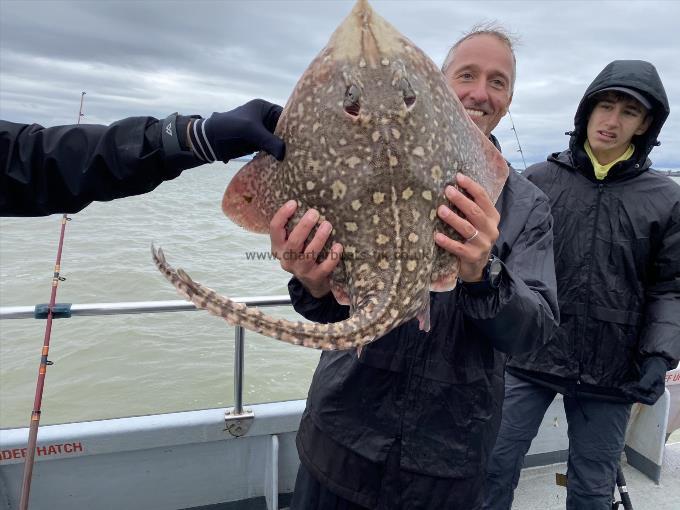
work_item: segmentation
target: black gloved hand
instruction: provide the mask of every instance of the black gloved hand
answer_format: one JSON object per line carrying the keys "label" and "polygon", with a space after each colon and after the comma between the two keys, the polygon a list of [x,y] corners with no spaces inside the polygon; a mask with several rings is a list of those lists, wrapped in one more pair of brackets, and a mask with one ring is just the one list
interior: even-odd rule
{"label": "black gloved hand", "polygon": [[247,155],[260,150],[266,151],[277,159],[282,160],[285,154],[285,145],[283,141],[272,134],[282,111],[282,107],[260,99],[255,99],[233,110],[222,113],[215,112],[210,118],[193,120],[189,129],[192,148],[197,157],[207,162],[220,160],[225,163],[234,158]]}
{"label": "black gloved hand", "polygon": [[665,387],[665,378],[668,367],[666,360],[660,356],[649,356],[643,361],[640,371],[641,376],[639,381],[624,384],[622,388],[623,393],[634,402],[639,402],[648,405],[653,405],[660,398],[664,391]]}

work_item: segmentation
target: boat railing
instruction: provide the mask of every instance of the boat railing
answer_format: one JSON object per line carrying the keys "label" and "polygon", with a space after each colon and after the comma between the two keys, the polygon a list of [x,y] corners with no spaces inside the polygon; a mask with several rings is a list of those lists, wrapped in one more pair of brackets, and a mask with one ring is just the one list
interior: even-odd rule
{"label": "boat railing", "polygon": [[[70,318],[76,316],[92,316],[161,313],[194,311],[199,310],[190,302],[182,300],[169,300],[165,301],[144,301],[78,304],[58,303],[53,307],[53,318]],[[235,325],[234,374],[234,406],[225,411],[225,422],[226,428],[233,436],[241,436],[248,432],[253,418],[253,413],[243,407],[244,352],[245,329],[239,325]],[[14,306],[0,307],[0,320],[7,319],[47,319],[48,304],[39,304],[34,306]],[[246,297],[234,298],[233,301],[255,307],[267,307],[291,305],[290,296],[284,295],[272,296]]]}

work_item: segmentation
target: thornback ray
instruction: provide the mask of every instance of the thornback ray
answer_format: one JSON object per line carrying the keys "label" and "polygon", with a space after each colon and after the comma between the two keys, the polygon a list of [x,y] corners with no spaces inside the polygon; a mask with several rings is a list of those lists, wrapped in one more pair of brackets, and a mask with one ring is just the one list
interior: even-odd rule
{"label": "thornback ray", "polygon": [[286,142],[286,157],[280,162],[262,151],[230,181],[222,201],[223,212],[234,222],[254,232],[267,233],[274,213],[288,200],[295,199],[299,206],[288,227],[297,223],[307,209],[314,208],[334,226],[329,243],[338,242],[344,246],[342,259],[332,276],[331,287],[337,300],[350,305],[350,318],[334,324],[313,324],[277,319],[236,303],[193,281],[184,271],[172,269],[161,252],[152,248],[154,260],[164,276],[195,305],[242,327],[294,344],[327,350],[355,348],[372,341],[417,316],[422,329],[429,329],[429,292],[450,290],[456,285],[459,260],[433,243],[436,231],[458,240],[460,236],[436,216],[439,205],[448,203],[442,191],[460,172],[476,180],[495,203],[507,178],[508,168],[504,158],[474,124],[436,66],[419,48],[373,11],[366,0],[359,0],[297,83],[279,119],[275,133]]}

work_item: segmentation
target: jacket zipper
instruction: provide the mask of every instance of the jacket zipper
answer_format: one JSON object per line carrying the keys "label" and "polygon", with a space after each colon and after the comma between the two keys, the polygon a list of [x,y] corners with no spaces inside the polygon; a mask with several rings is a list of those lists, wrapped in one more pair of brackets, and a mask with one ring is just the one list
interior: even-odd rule
{"label": "jacket zipper", "polygon": [[592,259],[594,252],[596,235],[600,211],[601,201],[604,190],[604,184],[598,182],[598,191],[595,215],[591,239],[590,252],[591,255],[588,268],[588,276],[585,288],[587,293],[585,302],[585,306],[583,320],[582,332],[580,336],[580,341],[582,345],[578,358],[579,360],[577,384],[581,384],[581,377],[583,365],[583,355],[585,348],[585,337],[589,320],[589,314],[591,291],[591,286],[593,266],[594,266]]}

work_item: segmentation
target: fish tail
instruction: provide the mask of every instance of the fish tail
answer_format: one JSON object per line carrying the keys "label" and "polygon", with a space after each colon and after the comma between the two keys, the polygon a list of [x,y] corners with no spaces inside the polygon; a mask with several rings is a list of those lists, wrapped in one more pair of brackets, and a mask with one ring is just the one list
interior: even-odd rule
{"label": "fish tail", "polygon": [[161,248],[157,249],[152,245],[152,256],[157,267],[163,275],[176,289],[178,293],[190,301],[197,307],[226,320],[231,325],[240,325],[252,331],[289,343],[322,350],[347,350],[364,345],[382,336],[399,323],[389,312],[392,300],[374,298],[365,300],[364,304],[360,305],[349,319],[337,323],[325,324],[308,323],[277,318],[265,314],[259,310],[234,301],[195,281],[181,268],[175,269],[168,264]]}

